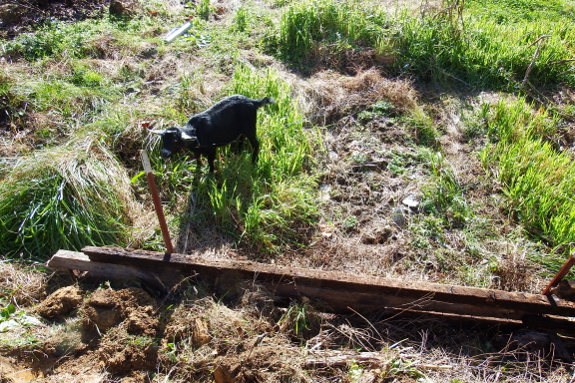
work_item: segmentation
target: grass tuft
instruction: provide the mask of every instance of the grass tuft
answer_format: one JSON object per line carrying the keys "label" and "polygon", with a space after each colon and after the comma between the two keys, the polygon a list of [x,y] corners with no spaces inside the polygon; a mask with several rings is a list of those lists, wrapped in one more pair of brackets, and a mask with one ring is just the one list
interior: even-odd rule
{"label": "grass tuft", "polygon": [[[535,110],[523,98],[511,103],[501,102],[493,107],[488,122],[488,129],[492,137],[492,143],[482,153],[483,164],[490,167],[497,163],[495,173],[504,186],[503,191],[511,203],[512,212],[515,216],[533,236],[554,247],[560,246],[566,249],[566,253],[570,252],[575,241],[575,203],[573,199],[575,179],[575,166],[571,155],[557,150],[549,140],[555,128],[557,121],[544,110]],[[562,264],[563,260],[551,259],[549,266],[556,270]],[[539,262],[548,263],[539,258]]]}
{"label": "grass tuft", "polygon": [[33,155],[22,159],[0,185],[0,252],[8,256],[20,256],[45,259],[60,249],[78,250],[87,245],[121,245],[127,242],[129,232],[130,214],[129,207],[133,197],[126,172],[112,155],[104,148],[95,143],[89,142],[72,142],[64,146],[37,152]]}
{"label": "grass tuft", "polygon": [[388,19],[387,15],[379,9],[367,7],[360,1],[342,2],[330,0],[314,0],[294,3],[282,13],[277,44],[281,57],[299,65],[309,59],[312,52],[321,43],[329,46],[332,53],[340,52],[345,49],[363,47],[373,47],[380,48],[383,40],[382,35]]}

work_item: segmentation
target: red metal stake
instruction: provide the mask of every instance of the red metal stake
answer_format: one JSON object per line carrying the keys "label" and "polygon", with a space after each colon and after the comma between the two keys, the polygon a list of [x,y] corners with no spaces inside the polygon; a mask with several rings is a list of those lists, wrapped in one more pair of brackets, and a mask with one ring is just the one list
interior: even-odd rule
{"label": "red metal stake", "polygon": [[165,245],[168,253],[172,253],[174,252],[171,240],[162,207],[161,203],[157,189],[150,162],[147,154],[145,150],[141,150],[142,161],[144,166],[144,169],[146,173],[148,184],[150,188],[155,208],[159,221]]}
{"label": "red metal stake", "polygon": [[545,295],[549,294],[552,287],[556,286],[563,278],[569,271],[571,267],[575,264],[575,252],[573,252],[569,258],[564,264],[557,274],[543,291],[542,294]]}

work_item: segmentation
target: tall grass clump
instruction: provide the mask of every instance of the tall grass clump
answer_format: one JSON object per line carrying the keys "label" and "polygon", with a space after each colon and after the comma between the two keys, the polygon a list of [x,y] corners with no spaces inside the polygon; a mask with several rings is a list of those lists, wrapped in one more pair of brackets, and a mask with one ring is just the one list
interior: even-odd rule
{"label": "tall grass clump", "polygon": [[[558,150],[549,139],[555,130],[556,120],[543,110],[534,110],[523,98],[511,103],[501,102],[494,106],[488,124],[488,130],[492,138],[492,143],[483,150],[482,157],[484,164],[496,168],[496,174],[503,186],[503,191],[509,200],[513,214],[532,235],[551,246],[562,246],[568,250],[575,241],[575,202],[573,198],[575,191],[575,166],[572,155]],[[551,265],[556,268],[563,262],[560,260],[537,260]]]}
{"label": "tall grass clump", "polygon": [[379,48],[383,40],[384,31],[387,27],[387,15],[381,10],[367,7],[361,2],[357,1],[343,2],[332,0],[308,0],[300,2],[296,2],[290,5],[282,15],[279,30],[278,45],[280,54],[283,58],[296,63],[302,63],[306,61],[312,52],[321,43],[329,46],[336,50],[348,48],[367,47]]}
{"label": "tall grass clump", "polygon": [[[314,229],[317,215],[316,183],[317,175],[313,173],[312,149],[317,142],[315,134],[303,129],[304,118],[291,96],[290,86],[279,78],[279,74],[276,70],[256,71],[242,65],[236,68],[230,90],[230,94],[239,93],[253,98],[274,97],[275,103],[262,107],[258,113],[258,135],[260,142],[260,152],[257,164],[252,164],[250,151],[246,150],[237,155],[224,148],[224,162],[218,165],[219,174],[215,178],[207,177],[196,185],[192,191],[196,205],[194,215],[185,218],[193,222],[213,222],[221,231],[233,234],[243,244],[258,250],[260,254],[272,254],[285,246],[303,246]],[[249,142],[244,142],[244,146],[249,148]]]}
{"label": "tall grass clump", "polygon": [[314,173],[312,155],[313,150],[318,148],[319,139],[313,130],[303,130],[303,124],[305,119],[291,95],[290,86],[279,78],[279,74],[271,69],[263,75],[244,66],[239,66],[234,75],[234,93],[240,93],[256,98],[271,96],[276,102],[269,107],[270,113],[266,113],[259,121],[259,135],[261,143],[261,153],[256,174],[258,179],[255,183],[253,196],[246,210],[245,221],[245,235],[252,244],[262,246],[271,250],[279,244],[291,244],[300,245],[315,225],[317,213],[317,195],[316,190],[318,173]]}
{"label": "tall grass clump", "polygon": [[127,243],[130,219],[130,205],[133,199],[129,178],[124,169],[106,149],[93,142],[71,142],[64,146],[36,152],[28,157],[22,159],[0,183],[0,253],[9,256],[17,256],[21,254],[26,257],[45,259],[59,249],[78,250],[87,245],[121,245]]}
{"label": "tall grass clump", "polygon": [[488,13],[475,13],[473,10],[461,12],[461,22],[449,13],[443,12],[418,19],[405,16],[401,22],[401,33],[394,42],[399,54],[398,69],[407,68],[423,79],[440,83],[462,85],[475,88],[486,88],[510,91],[519,91],[528,83],[537,87],[561,84],[575,85],[575,77],[571,69],[571,59],[575,53],[573,46],[570,42],[575,38],[575,28],[569,18],[562,18],[560,23],[555,16],[552,21],[537,19],[533,21],[523,20],[513,23],[501,24],[496,17],[490,17]]}

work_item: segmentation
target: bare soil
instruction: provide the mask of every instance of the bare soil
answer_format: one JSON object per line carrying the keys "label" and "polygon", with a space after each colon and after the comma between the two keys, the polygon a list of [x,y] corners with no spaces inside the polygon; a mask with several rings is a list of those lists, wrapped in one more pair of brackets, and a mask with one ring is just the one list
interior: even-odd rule
{"label": "bare soil", "polygon": [[110,4],[110,0],[97,0],[93,1],[87,0],[9,0],[0,5],[0,37],[6,38],[10,38],[22,33],[29,31],[48,21],[54,20],[71,21],[78,21],[88,18],[101,16]]}

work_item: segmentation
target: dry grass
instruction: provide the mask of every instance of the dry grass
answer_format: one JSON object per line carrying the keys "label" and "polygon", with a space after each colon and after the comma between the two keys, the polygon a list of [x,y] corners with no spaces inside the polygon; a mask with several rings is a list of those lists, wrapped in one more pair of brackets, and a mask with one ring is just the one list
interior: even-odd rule
{"label": "dry grass", "polygon": [[42,272],[36,271],[28,267],[18,264],[11,260],[2,260],[0,263],[0,298],[6,301],[11,302],[19,306],[28,306],[39,303],[46,295],[45,290],[48,276]]}
{"label": "dry grass", "polygon": [[332,71],[323,71],[316,74],[307,81],[298,83],[298,88],[300,103],[305,109],[305,114],[314,116],[320,114],[311,120],[313,124],[327,125],[343,118],[378,101],[387,101],[393,104],[398,112],[405,113],[411,112],[419,106],[417,102],[418,96],[417,92],[413,87],[410,81],[402,79],[391,80],[383,77],[379,71],[373,68],[366,70],[362,70],[354,76],[343,76]]}

